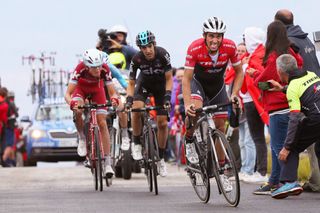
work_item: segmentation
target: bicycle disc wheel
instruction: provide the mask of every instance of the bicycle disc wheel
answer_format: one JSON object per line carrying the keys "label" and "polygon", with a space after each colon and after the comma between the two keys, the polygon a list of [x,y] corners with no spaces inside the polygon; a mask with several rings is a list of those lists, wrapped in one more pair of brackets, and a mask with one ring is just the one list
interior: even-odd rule
{"label": "bicycle disc wheel", "polygon": [[157,144],[154,143],[156,143],[155,134],[150,127],[149,132],[149,143],[150,157],[151,161],[150,163],[151,169],[151,174],[153,178],[153,182],[155,195],[158,195],[158,185],[157,181],[158,169],[157,165],[158,157],[157,158],[158,154],[156,153],[157,151]]}
{"label": "bicycle disc wheel", "polygon": [[97,128],[96,127],[94,131],[95,139],[95,144],[97,160],[96,161],[97,174],[98,178],[98,182],[100,187],[99,188],[100,191],[103,191],[103,175],[102,160],[100,142],[100,136],[99,132]]}
{"label": "bicycle disc wheel", "polygon": [[[212,162],[214,173],[215,178],[220,191],[224,196],[227,201],[230,205],[235,207],[239,204],[240,200],[240,186],[238,174],[233,153],[228,141],[223,133],[219,130],[215,130],[210,137],[210,141],[211,143],[210,148],[210,152],[207,152],[212,156],[208,159],[214,160]],[[220,145],[224,156],[224,164],[220,165],[216,159],[215,152],[212,146],[214,143],[216,147]]]}

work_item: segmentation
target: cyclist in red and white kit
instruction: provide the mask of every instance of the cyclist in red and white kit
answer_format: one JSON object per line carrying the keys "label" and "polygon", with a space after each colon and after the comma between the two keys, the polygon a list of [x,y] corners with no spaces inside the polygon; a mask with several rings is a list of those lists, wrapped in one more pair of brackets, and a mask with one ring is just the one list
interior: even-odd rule
{"label": "cyclist in red and white kit", "polygon": [[[77,108],[78,105],[83,105],[86,98],[90,95],[93,103],[100,104],[106,104],[106,99],[104,85],[106,85],[113,106],[118,106],[119,102],[119,99],[113,86],[111,74],[108,66],[103,61],[104,54],[100,50],[94,49],[90,49],[84,52],[83,62],[78,64],[69,83],[65,96],[66,102],[70,105],[70,109],[75,112],[75,120],[76,126],[79,136],[79,142],[77,151],[80,156],[86,156],[87,152],[86,148],[85,137],[83,130],[84,122],[82,117],[83,111]],[[114,172],[111,166],[110,149],[110,138],[106,122],[107,112],[106,108],[99,108],[97,111],[97,122],[101,133],[101,137],[103,148],[105,155],[105,162],[104,175],[110,177],[114,174]]]}
{"label": "cyclist in red and white kit", "polygon": [[[231,100],[238,100],[238,93],[242,85],[243,77],[243,73],[240,59],[238,58],[236,46],[234,42],[223,37],[226,30],[226,25],[222,20],[216,17],[212,17],[204,21],[203,28],[203,38],[200,38],[192,42],[188,49],[185,66],[185,71],[182,84],[183,86],[183,95],[185,106],[185,111],[189,118],[186,119],[186,127],[190,126],[190,122],[192,123],[197,120],[195,112],[195,109],[200,108],[204,105],[220,104],[227,103],[229,100],[224,81],[224,74],[230,60],[236,74],[234,84],[231,96]],[[193,143],[193,128],[188,128],[186,135],[186,157],[191,164],[195,164],[198,163],[199,159]],[[225,123],[228,113],[226,108],[224,108],[215,113],[214,120],[216,127],[223,132],[225,132]],[[224,162],[224,155],[222,154],[221,147],[217,146],[218,158],[222,165]],[[192,121],[189,120],[191,117]]]}

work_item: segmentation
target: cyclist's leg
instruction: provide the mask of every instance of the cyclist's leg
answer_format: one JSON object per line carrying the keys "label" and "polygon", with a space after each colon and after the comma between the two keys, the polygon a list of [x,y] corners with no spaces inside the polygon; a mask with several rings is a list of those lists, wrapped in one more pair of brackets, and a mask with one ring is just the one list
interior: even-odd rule
{"label": "cyclist's leg", "polygon": [[[193,143],[194,139],[193,134],[195,130],[194,126],[193,124],[198,121],[198,117],[191,117],[187,116],[185,120],[186,130],[185,138],[186,148],[186,156],[189,162],[193,164],[198,163],[199,160],[198,155],[196,151],[195,146]],[[191,82],[191,103],[194,104],[196,110],[197,109],[203,107],[204,102],[205,98],[205,94],[202,87],[200,83],[194,79]]]}
{"label": "cyclist's leg", "polygon": [[[214,120],[216,128],[222,132],[223,133],[225,133],[225,125],[228,115],[227,107],[223,107],[216,112],[214,114]],[[224,85],[221,89],[214,97],[210,98],[209,105],[226,103],[229,101],[225,86]],[[216,151],[217,149],[217,154],[219,162],[222,166],[225,162],[225,157],[221,144],[216,142],[215,145]]]}
{"label": "cyclist's leg", "polygon": [[117,114],[119,118],[119,123],[121,130],[121,136],[122,140],[121,147],[122,150],[128,150],[130,147],[130,139],[128,133],[128,120],[127,113],[123,111],[124,109],[124,105],[120,99],[118,110]]}
{"label": "cyclist's leg", "polygon": [[[141,117],[141,113],[137,112],[132,112],[131,127],[132,125],[133,133],[133,141],[135,145],[141,145],[140,137],[142,133],[142,126]],[[145,106],[146,96],[143,92],[144,89],[141,84],[141,80],[140,82],[139,79],[135,88],[133,105],[132,107],[133,109],[138,108],[144,107]]]}
{"label": "cyclist's leg", "polygon": [[157,120],[157,129],[158,127],[157,136],[159,148],[159,155],[160,159],[162,159],[164,158],[164,154],[165,152],[168,135],[168,127],[167,116],[165,115],[159,115],[158,113]]}
{"label": "cyclist's leg", "polygon": [[[133,142],[134,144],[132,148],[132,156],[134,160],[140,160],[143,158],[142,153],[141,135],[142,133],[142,120],[141,113],[139,112],[132,112],[132,117],[131,124],[133,131]],[[144,107],[144,102],[139,100],[137,100],[133,102],[133,109],[138,108]]]}
{"label": "cyclist's leg", "polygon": [[[84,126],[84,122],[82,117],[83,111],[82,109],[74,109],[75,123],[76,128],[78,132],[80,139],[85,139],[85,136],[83,130]],[[81,89],[80,87],[76,87],[76,88],[72,96],[72,100],[76,101],[78,102],[78,106],[84,104],[85,94]]]}
{"label": "cyclist's leg", "polygon": [[[204,104],[205,96],[204,90],[203,89],[201,85],[197,80],[193,79],[191,82],[191,103],[194,104],[195,108],[195,109],[202,108]],[[192,118],[188,116],[187,116],[185,120],[186,130],[186,142],[188,143],[190,138],[191,140],[193,136],[193,134],[195,129],[194,129],[192,124],[197,121],[198,118],[196,117]]]}

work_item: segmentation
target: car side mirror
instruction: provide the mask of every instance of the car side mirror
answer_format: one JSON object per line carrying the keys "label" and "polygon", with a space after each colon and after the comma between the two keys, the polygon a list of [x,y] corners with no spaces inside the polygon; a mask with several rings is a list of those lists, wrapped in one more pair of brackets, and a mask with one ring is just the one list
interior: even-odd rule
{"label": "car side mirror", "polygon": [[20,120],[20,122],[26,122],[30,123],[33,121],[31,121],[29,116],[22,116]]}

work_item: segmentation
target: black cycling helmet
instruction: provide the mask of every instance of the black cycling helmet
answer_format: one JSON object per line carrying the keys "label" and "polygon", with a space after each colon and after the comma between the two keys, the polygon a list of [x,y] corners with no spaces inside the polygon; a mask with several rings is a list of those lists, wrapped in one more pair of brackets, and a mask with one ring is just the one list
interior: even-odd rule
{"label": "black cycling helmet", "polygon": [[137,35],[136,40],[136,44],[138,47],[145,46],[151,43],[155,43],[155,37],[153,33],[150,31],[149,30],[141,32]]}

